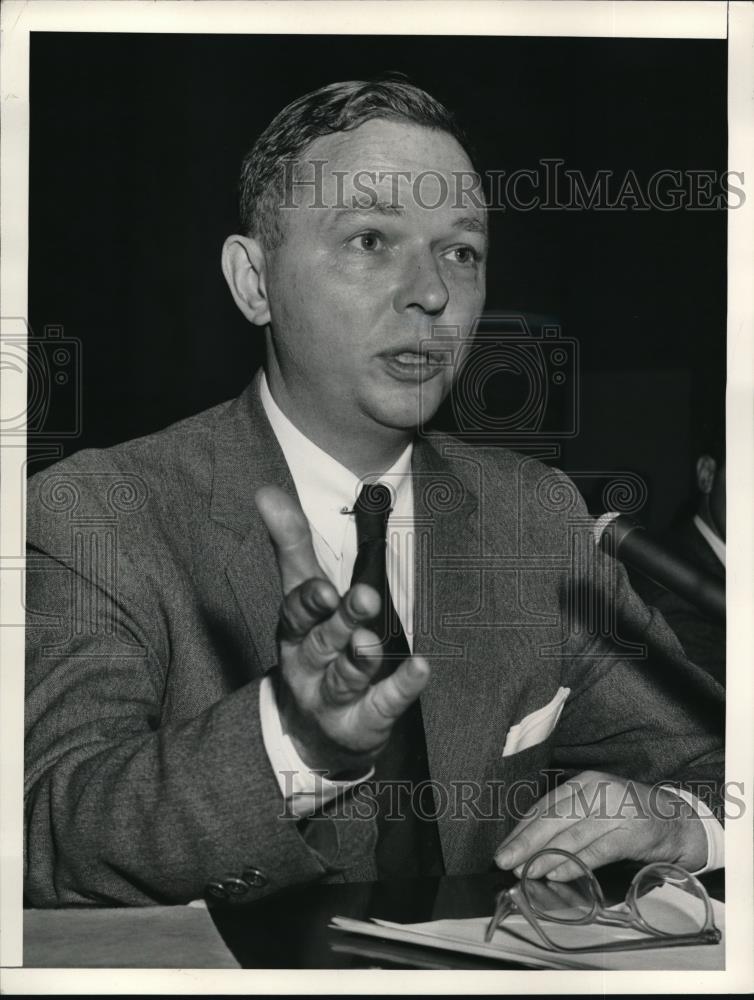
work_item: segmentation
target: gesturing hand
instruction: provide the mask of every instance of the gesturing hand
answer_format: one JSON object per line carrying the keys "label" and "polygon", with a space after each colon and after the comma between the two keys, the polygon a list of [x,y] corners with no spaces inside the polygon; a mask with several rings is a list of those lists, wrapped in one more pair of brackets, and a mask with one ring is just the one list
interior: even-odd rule
{"label": "gesturing hand", "polygon": [[[576,855],[591,869],[610,862],[627,859],[641,861],[667,861],[680,864],[693,872],[706,864],[707,852],[706,835],[701,822],[689,805],[669,790],[598,772],[583,772],[553,790],[536,803],[530,816],[522,820],[498,847],[494,859],[499,868],[512,869],[518,875],[524,863],[532,854],[547,847],[564,849]],[[580,874],[577,866],[561,857],[559,861],[537,860],[528,871],[531,876],[567,881]]]}
{"label": "gesturing hand", "polygon": [[309,525],[296,499],[278,487],[264,486],[255,495],[255,501],[270,534],[279,568],[284,596],[280,613],[278,639],[281,682],[279,705],[282,722],[307,766],[332,773],[368,767],[388,740],[393,724],[419,695],[429,678],[429,666],[422,657],[411,657],[401,663],[392,674],[372,686],[371,679],[381,665],[378,636],[361,625],[379,613],[380,597],[370,586],[355,584],[341,599],[319,566],[312,545]]}

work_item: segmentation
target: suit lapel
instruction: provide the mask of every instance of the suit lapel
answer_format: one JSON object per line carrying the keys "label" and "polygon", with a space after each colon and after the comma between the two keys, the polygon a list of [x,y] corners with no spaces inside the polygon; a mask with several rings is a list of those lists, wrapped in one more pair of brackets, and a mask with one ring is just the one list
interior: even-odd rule
{"label": "suit lapel", "polygon": [[266,527],[254,504],[254,493],[263,485],[278,485],[295,496],[295,488],[282,452],[266,417],[259,396],[257,376],[240,397],[233,402],[219,420],[215,436],[215,449],[210,519],[239,537],[240,542],[226,565],[226,575],[263,672],[275,665],[277,656],[275,634],[282,593],[274,551]]}
{"label": "suit lapel", "polygon": [[[462,461],[451,466],[426,438],[417,441],[414,453],[414,509],[416,538],[415,581],[415,627],[414,650],[428,659],[433,673],[421,699],[431,778],[450,794],[459,778],[475,780],[484,770],[484,755],[480,740],[459,739],[459,733],[479,733],[480,720],[468,716],[472,702],[460,696],[473,685],[473,705],[492,704],[485,689],[486,664],[473,661],[473,649],[465,639],[470,634],[464,629],[461,643],[448,637],[448,619],[458,611],[460,593],[476,587],[478,561],[473,557],[480,553],[479,504],[479,486],[470,475],[463,478],[457,472],[465,466]],[[446,808],[440,813],[439,828],[447,869],[453,870],[455,860],[462,857],[464,832],[468,824],[453,822],[451,809]],[[473,562],[468,569],[457,569],[459,558]]]}

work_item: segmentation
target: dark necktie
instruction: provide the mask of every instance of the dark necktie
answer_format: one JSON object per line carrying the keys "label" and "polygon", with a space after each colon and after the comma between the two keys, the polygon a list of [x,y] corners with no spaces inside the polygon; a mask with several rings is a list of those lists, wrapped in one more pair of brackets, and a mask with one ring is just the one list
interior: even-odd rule
{"label": "dark necktie", "polygon": [[[388,744],[376,761],[373,782],[378,808],[377,820],[378,836],[376,855],[378,873],[381,878],[444,874],[444,865],[435,815],[435,804],[431,786],[420,784],[430,781],[424,728],[420,703],[418,698],[394,725]],[[364,623],[381,639],[383,660],[375,682],[392,673],[400,663],[410,655],[409,645],[391,596],[387,575],[386,556],[387,523],[391,508],[391,491],[383,484],[367,484],[362,489],[355,505],[358,548],[351,583],[365,583],[377,590],[381,599],[381,613],[374,621]]]}

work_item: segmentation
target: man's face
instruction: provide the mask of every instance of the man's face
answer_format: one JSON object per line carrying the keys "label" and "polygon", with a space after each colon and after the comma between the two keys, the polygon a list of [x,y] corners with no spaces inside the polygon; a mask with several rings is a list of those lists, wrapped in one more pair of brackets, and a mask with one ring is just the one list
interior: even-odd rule
{"label": "man's face", "polygon": [[[486,246],[485,210],[474,206],[468,196],[458,196],[460,174],[470,175],[472,165],[460,145],[446,133],[405,123],[374,119],[349,132],[331,134],[315,141],[304,154],[307,161],[323,160],[321,200],[328,208],[316,208],[313,189],[300,187],[294,194],[297,208],[281,210],[284,239],[280,247],[267,255],[267,285],[273,343],[269,368],[273,392],[298,424],[356,436],[365,441],[387,429],[410,429],[432,416],[447,393],[459,359],[459,349],[483,307]],[[434,326],[443,327],[442,365],[426,353]],[[354,197],[369,201],[363,190],[375,191],[376,206],[353,209]],[[313,177],[313,168],[306,166],[302,176]]]}

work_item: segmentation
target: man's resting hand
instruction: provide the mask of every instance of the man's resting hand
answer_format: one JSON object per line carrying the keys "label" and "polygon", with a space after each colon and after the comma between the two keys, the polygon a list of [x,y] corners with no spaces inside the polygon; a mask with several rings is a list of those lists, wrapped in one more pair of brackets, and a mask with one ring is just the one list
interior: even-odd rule
{"label": "man's resting hand", "polygon": [[[605,773],[588,771],[581,773],[553,790],[537,802],[530,815],[522,820],[498,847],[494,859],[499,868],[511,869],[519,876],[526,859],[543,848],[560,848],[578,856],[587,867],[592,869],[617,860],[665,861],[679,864],[691,872],[700,870],[707,862],[707,838],[701,821],[688,804],[669,789],[647,785]],[[567,881],[579,876],[578,866],[562,858],[554,863],[539,859],[528,872],[532,876]]]}
{"label": "man's resting hand", "polygon": [[382,663],[378,637],[361,625],[379,613],[380,597],[371,587],[357,583],[341,599],[319,566],[313,549],[309,525],[296,499],[278,487],[264,486],[255,495],[255,501],[270,534],[278,562],[284,596],[280,614],[278,636],[280,679],[278,702],[282,722],[300,757],[310,768],[326,770],[331,778],[344,772],[364,772],[388,741],[393,724],[419,695],[429,679],[429,665],[422,657],[409,657],[392,674],[375,684],[370,681]]}

